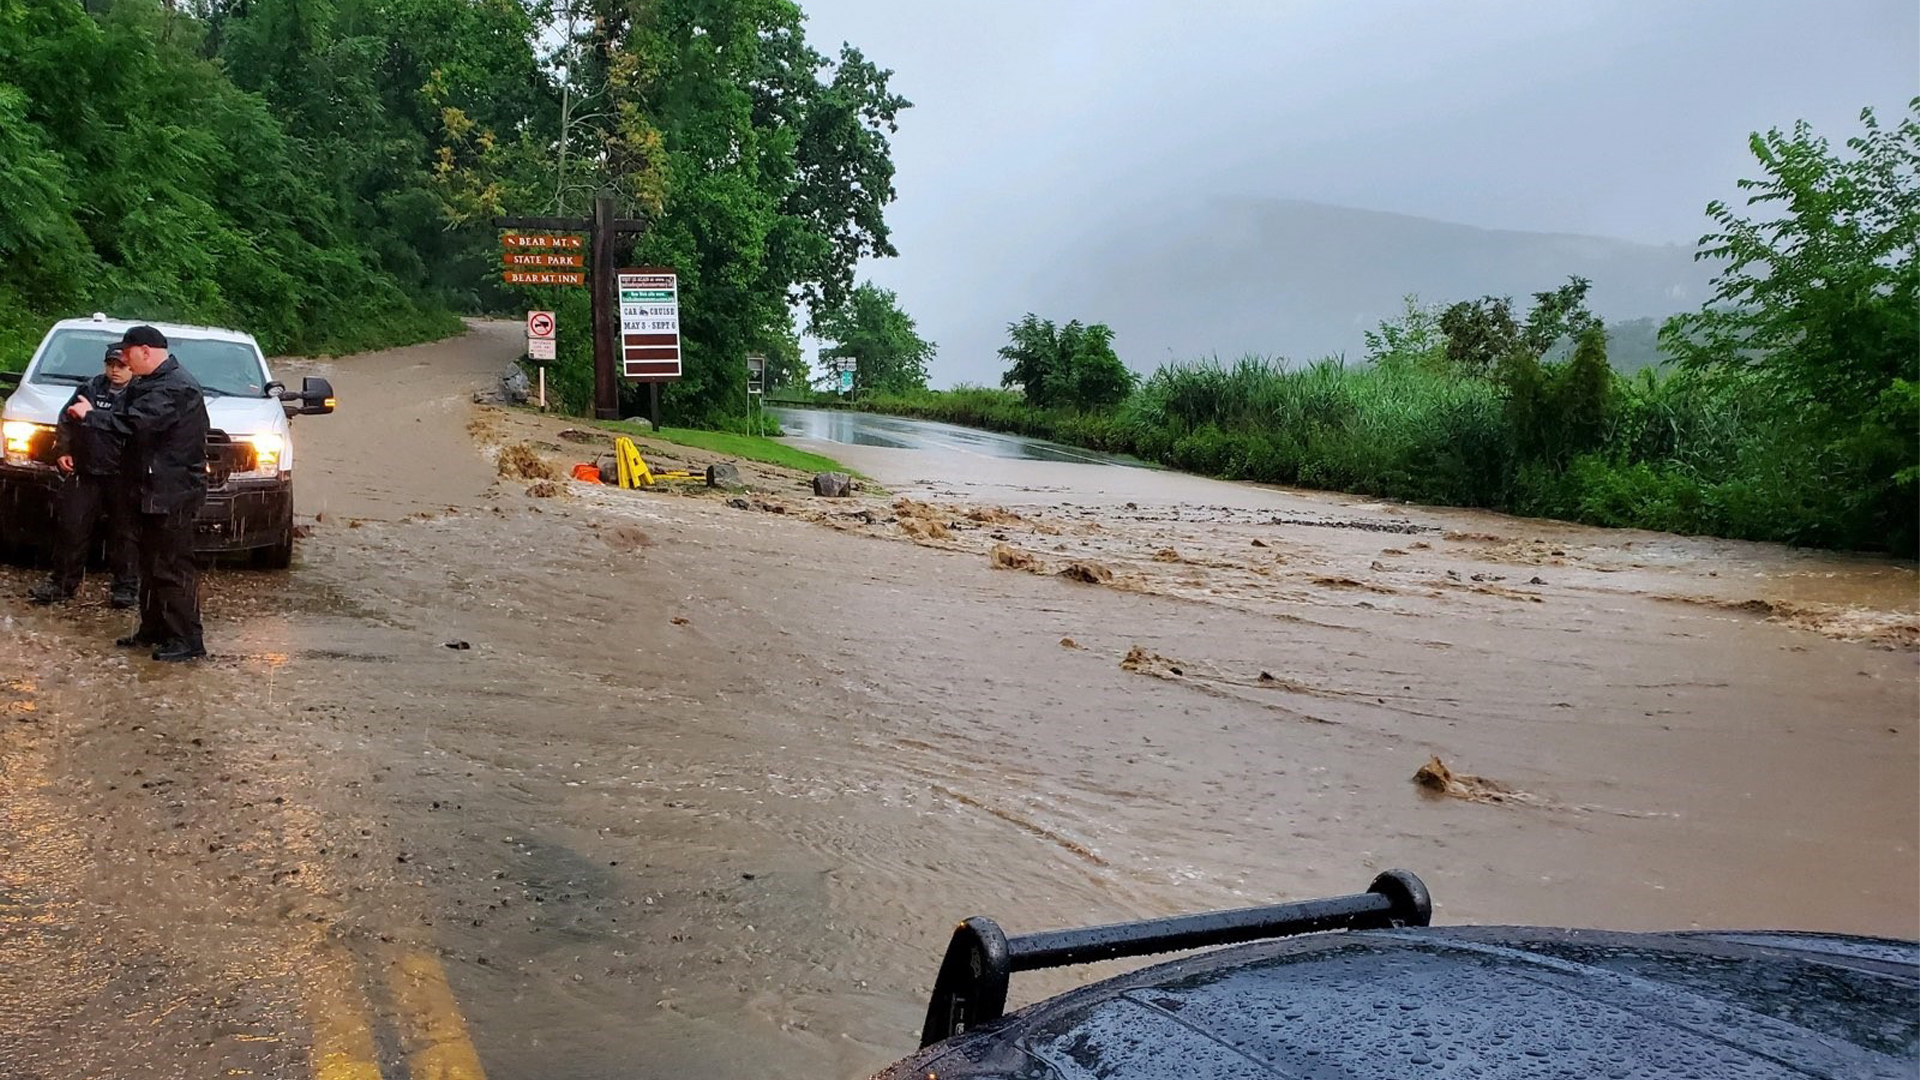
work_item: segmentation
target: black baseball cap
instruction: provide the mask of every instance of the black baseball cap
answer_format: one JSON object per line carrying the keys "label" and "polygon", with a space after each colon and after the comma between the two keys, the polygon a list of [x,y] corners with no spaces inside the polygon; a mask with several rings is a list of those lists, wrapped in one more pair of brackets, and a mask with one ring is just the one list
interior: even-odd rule
{"label": "black baseball cap", "polygon": [[111,364],[125,364],[124,346],[118,342],[107,345],[103,362]]}
{"label": "black baseball cap", "polygon": [[158,329],[150,325],[139,325],[130,328],[125,332],[121,341],[121,346],[132,345],[144,346],[165,350],[168,346],[167,339]]}

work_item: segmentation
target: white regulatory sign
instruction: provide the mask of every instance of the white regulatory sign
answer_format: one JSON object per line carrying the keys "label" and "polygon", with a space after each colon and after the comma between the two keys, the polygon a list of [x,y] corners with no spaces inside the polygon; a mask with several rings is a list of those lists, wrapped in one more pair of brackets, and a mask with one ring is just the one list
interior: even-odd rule
{"label": "white regulatory sign", "polygon": [[531,360],[556,360],[556,342],[551,338],[530,338],[528,342],[528,355]]}
{"label": "white regulatory sign", "polygon": [[527,313],[526,326],[526,333],[529,340],[552,339],[556,336],[557,321],[554,313],[550,311],[531,311]]}
{"label": "white regulatory sign", "polygon": [[670,268],[622,268],[617,274],[622,354],[625,376],[641,381],[670,381],[681,377],[680,303],[676,272]]}

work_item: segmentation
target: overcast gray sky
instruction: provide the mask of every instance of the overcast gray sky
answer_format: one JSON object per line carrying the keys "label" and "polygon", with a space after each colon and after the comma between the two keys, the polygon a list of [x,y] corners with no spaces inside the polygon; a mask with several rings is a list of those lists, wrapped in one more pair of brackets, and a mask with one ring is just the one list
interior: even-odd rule
{"label": "overcast gray sky", "polygon": [[[1892,117],[1920,90],[1920,5],[1913,0],[1468,0],[1197,0],[977,0],[964,4],[893,0],[802,0],[815,46],[830,52],[846,39],[895,72],[894,87],[915,102],[894,142],[900,198],[889,214],[900,256],[869,268],[942,347],[933,383],[997,380],[992,347],[1046,277],[1075,271],[1034,256],[1089,233],[1149,225],[1154,206],[1226,195],[1305,199],[1497,228],[1582,233],[1654,243],[1692,242],[1703,229],[1702,207],[1754,170],[1744,142],[1749,131],[1805,118],[1840,142],[1864,104]],[[1095,311],[1041,314],[1101,320]]]}

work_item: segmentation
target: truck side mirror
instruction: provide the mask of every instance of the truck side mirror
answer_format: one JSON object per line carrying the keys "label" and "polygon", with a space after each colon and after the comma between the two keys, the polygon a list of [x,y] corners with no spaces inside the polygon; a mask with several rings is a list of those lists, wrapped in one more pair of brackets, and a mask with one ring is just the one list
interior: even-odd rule
{"label": "truck side mirror", "polygon": [[329,381],[323,378],[307,377],[303,379],[301,397],[303,404],[299,412],[304,415],[324,415],[334,413],[336,405],[335,393]]}

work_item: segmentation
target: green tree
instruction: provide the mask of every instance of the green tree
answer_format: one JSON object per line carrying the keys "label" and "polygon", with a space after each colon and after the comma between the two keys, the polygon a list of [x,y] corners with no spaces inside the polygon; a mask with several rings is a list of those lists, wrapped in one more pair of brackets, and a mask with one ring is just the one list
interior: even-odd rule
{"label": "green tree", "polygon": [[1510,298],[1488,296],[1472,301],[1462,301],[1450,305],[1439,317],[1439,330],[1445,336],[1447,360],[1458,372],[1484,377],[1522,345],[1521,331],[1513,316]]}
{"label": "green tree", "polygon": [[1580,331],[1572,357],[1559,368],[1556,381],[1556,409],[1560,431],[1560,450],[1563,457],[1585,452],[1601,444],[1610,411],[1614,378],[1609,362],[1607,332],[1596,322],[1590,322]]}
{"label": "green tree", "polygon": [[925,388],[928,365],[936,350],[936,345],[919,337],[913,320],[899,308],[895,293],[865,282],[855,289],[844,304],[818,318],[811,331],[815,336],[832,344],[820,351],[822,361],[854,361],[856,392],[881,392],[896,393]]}
{"label": "green tree", "polygon": [[1403,312],[1398,318],[1380,321],[1376,330],[1362,332],[1369,362],[1385,369],[1413,368],[1436,372],[1444,370],[1447,362],[1447,338],[1440,326],[1440,308],[1422,305],[1416,295],[1409,293],[1403,297]]}
{"label": "green tree", "polygon": [[491,179],[466,191],[467,205],[447,197],[453,166],[499,151],[508,140],[540,141],[551,126],[553,88],[534,51],[535,22],[522,5],[502,0],[249,0],[224,6],[218,16],[219,59],[237,84],[262,96],[297,144],[313,183],[342,208],[357,244],[409,291],[433,301],[471,307],[504,294],[476,287],[489,275],[495,235],[484,219],[499,210],[501,186]]}
{"label": "green tree", "polygon": [[[741,358],[790,333],[794,305],[802,307],[811,323],[844,306],[852,290],[853,268],[861,258],[893,254],[882,212],[894,197],[889,137],[908,102],[888,90],[889,73],[848,47],[832,62],[806,44],[800,8],[789,0],[566,0],[549,6],[542,37],[560,39],[569,164],[563,181],[552,166],[536,185],[513,160],[485,167],[469,188],[498,183],[508,212],[545,214],[558,198],[583,200],[564,209],[580,213],[586,195],[604,189],[617,193],[624,213],[650,222],[622,260],[674,267],[680,274],[684,378],[667,388],[666,401],[681,423],[723,419],[742,410],[738,384]],[[558,366],[586,365],[590,356],[584,328],[576,338],[563,329]]]}
{"label": "green tree", "polygon": [[1749,144],[1765,176],[1739,181],[1749,207],[1764,207],[1764,215],[1749,217],[1716,200],[1706,210],[1716,229],[1702,237],[1696,258],[1724,261],[1712,298],[1702,311],[1672,318],[1662,333],[1662,344],[1692,370],[1750,373],[1783,416],[1793,417],[1807,444],[1807,456],[1829,471],[1821,489],[1854,493],[1838,514],[1852,522],[1839,542],[1888,545],[1911,553],[1920,542],[1920,271],[1920,102],[1916,98],[1899,124],[1885,129],[1870,108],[1861,112],[1862,133],[1847,140],[1843,155],[1801,121],[1788,134],[1776,129],[1752,135]]}
{"label": "green tree", "polygon": [[1030,313],[1009,327],[1009,344],[999,349],[999,355],[1010,364],[1002,379],[1002,386],[1020,388],[1029,402],[1042,409],[1067,408],[1086,410],[1110,408],[1126,398],[1137,385],[1137,377],[1117,356],[1112,346],[1113,332],[1106,324],[1083,324],[1075,320],[1061,326]]}
{"label": "green tree", "polygon": [[[457,329],[458,324],[382,265],[380,254],[356,227],[344,200],[324,182],[307,145],[291,137],[261,96],[236,88],[224,66],[207,58],[211,27],[187,14],[163,12],[154,0],[121,0],[96,19],[74,0],[0,1],[0,184],[8,188],[0,203],[0,362],[16,364],[26,357],[18,343],[40,336],[48,319],[94,308],[131,316],[237,325],[254,332],[271,351],[319,351],[412,340]],[[126,132],[160,133],[129,142]]]}
{"label": "green tree", "polygon": [[1572,339],[1576,344],[1590,331],[1602,327],[1602,322],[1587,308],[1586,297],[1592,285],[1588,279],[1572,275],[1567,283],[1554,290],[1532,294],[1534,302],[1520,335],[1522,343],[1537,356],[1545,357],[1562,339]]}
{"label": "green tree", "polygon": [[1061,328],[1059,340],[1060,351],[1066,362],[1066,395],[1068,405],[1083,410],[1097,410],[1115,407],[1130,394],[1137,384],[1137,377],[1118,357],[1113,347],[1113,331],[1104,324],[1083,325],[1075,321]]}
{"label": "green tree", "polygon": [[1010,365],[1002,378],[1002,387],[1020,389],[1029,403],[1042,408],[1053,407],[1062,395],[1064,362],[1058,346],[1058,328],[1049,320],[1042,320],[1029,312],[1020,321],[1009,325],[1009,343],[997,352]]}
{"label": "green tree", "polygon": [[1557,289],[1533,294],[1533,304],[1523,323],[1515,319],[1511,298],[1490,296],[1452,304],[1441,313],[1437,327],[1444,337],[1447,361],[1459,372],[1482,377],[1496,372],[1517,351],[1528,352],[1537,362],[1564,339],[1578,340],[1588,329],[1602,325],[1585,304],[1591,282],[1576,276]]}

